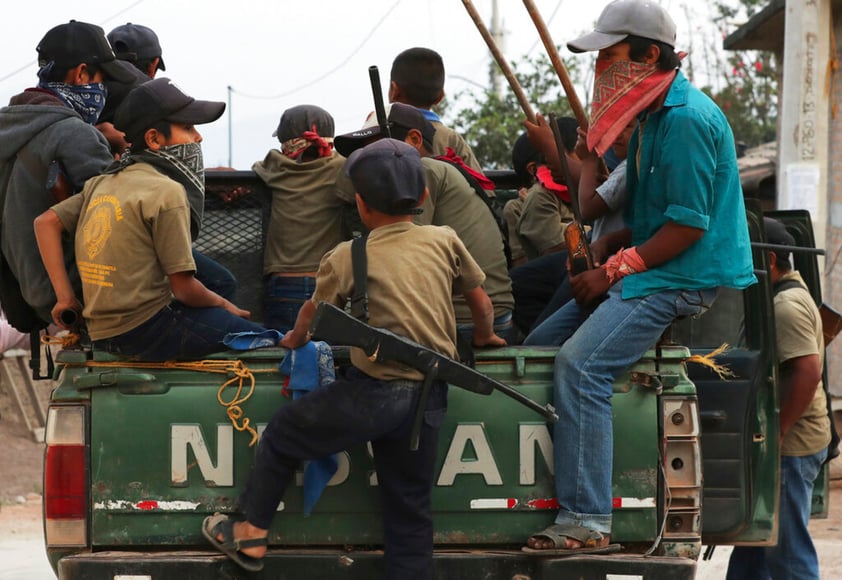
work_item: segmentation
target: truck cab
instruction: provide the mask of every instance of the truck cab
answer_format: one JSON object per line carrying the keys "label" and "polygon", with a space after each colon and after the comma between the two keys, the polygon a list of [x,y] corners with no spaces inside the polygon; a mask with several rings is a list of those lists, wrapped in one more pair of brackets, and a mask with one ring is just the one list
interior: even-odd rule
{"label": "truck cab", "polygon": [[[593,433],[594,437],[614,437],[612,541],[622,545],[620,553],[601,556],[533,556],[520,551],[528,536],[552,522],[557,508],[553,485],[552,428],[544,418],[497,392],[488,397],[451,387],[447,417],[442,428],[433,497],[436,574],[442,578],[693,578],[703,544],[768,544],[775,540],[779,458],[777,373],[771,288],[765,251],[753,250],[758,283],[742,291],[724,289],[711,310],[697,319],[677,320],[651,350],[613,385],[613,433]],[[46,549],[59,578],[375,578],[381,576],[382,533],[376,475],[369,446],[347,450],[339,455],[339,468],[311,514],[303,514],[303,475],[278,507],[263,572],[248,574],[207,544],[200,533],[202,519],[215,512],[232,512],[254,456],[253,433],[258,436],[277,407],[290,401],[282,393],[284,348],[219,353],[200,363],[135,363],[75,345],[57,354],[57,387],[52,394],[46,434],[44,516]],[[251,171],[208,172],[204,226],[196,248],[229,267],[241,283],[237,303],[261,318],[263,248],[271,201],[270,191]],[[476,351],[476,369],[543,404],[552,402],[553,347],[510,346]],[[806,248],[814,246],[807,212],[776,212]],[[820,302],[815,253],[796,253],[795,264]],[[761,210],[748,205],[751,240],[764,241]],[[350,365],[346,346],[333,345],[336,366]],[[503,188],[513,175],[503,172],[490,176]],[[815,512],[827,510],[819,493]],[[718,373],[708,363],[712,360],[729,373]]]}

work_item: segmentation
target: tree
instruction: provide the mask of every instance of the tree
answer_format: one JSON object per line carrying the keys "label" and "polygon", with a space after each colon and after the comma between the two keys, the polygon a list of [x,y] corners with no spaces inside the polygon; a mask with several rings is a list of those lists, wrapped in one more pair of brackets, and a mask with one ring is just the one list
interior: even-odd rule
{"label": "tree", "polygon": [[[461,103],[466,100],[470,103],[451,114],[448,102],[436,109],[443,116],[447,116],[452,127],[463,135],[484,168],[491,169],[510,168],[512,147],[517,137],[525,131],[523,124],[525,116],[512,90],[507,85],[501,96],[490,90],[476,91],[465,90],[457,93],[454,100]],[[534,110],[546,116],[550,113],[560,116],[571,115],[571,110],[547,55],[542,55],[531,60],[526,57],[512,64],[512,68]],[[572,78],[578,70],[574,64],[568,68]]]}
{"label": "tree", "polygon": [[[716,90],[710,85],[702,88],[711,96],[724,112],[737,140],[750,147],[775,139],[777,128],[778,98],[778,76],[776,59],[772,53],[761,51],[730,51],[719,55],[717,62],[717,77],[724,85]],[[728,2],[717,0],[712,6],[717,14],[715,22],[724,38],[726,31],[726,26],[742,15],[748,17],[766,5],[766,0],[742,0],[735,6],[734,1]]]}

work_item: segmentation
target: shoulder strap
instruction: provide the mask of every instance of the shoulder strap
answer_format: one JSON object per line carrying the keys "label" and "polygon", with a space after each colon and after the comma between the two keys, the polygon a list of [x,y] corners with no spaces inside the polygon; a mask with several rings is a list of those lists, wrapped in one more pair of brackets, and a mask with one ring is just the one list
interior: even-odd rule
{"label": "shoulder strap", "polygon": [[803,284],[796,280],[791,279],[777,282],[773,287],[773,295],[777,295],[778,293],[789,289],[796,288],[802,288],[806,290]]}
{"label": "shoulder strap", "polygon": [[352,265],[354,281],[354,290],[351,300],[351,314],[360,321],[367,322],[369,318],[368,305],[367,282],[367,264],[366,249],[367,235],[363,235],[354,239],[351,244],[351,249]]}

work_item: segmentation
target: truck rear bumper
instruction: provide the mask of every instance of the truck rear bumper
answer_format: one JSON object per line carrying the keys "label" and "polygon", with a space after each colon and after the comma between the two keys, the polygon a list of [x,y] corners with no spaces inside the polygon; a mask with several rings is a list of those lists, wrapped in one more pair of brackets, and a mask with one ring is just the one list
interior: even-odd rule
{"label": "truck rear bumper", "polygon": [[[369,579],[382,577],[382,551],[302,550],[276,550],[267,553],[263,572],[253,574],[245,572],[224,556],[208,551],[139,552],[115,551],[81,554],[64,557],[58,563],[59,580],[119,580],[130,576],[132,580],[204,580],[208,578],[271,578],[275,580],[292,579]],[[571,577],[604,580],[619,576],[626,580],[643,580],[669,578],[675,580],[694,579],[697,563],[692,559],[672,557],[645,557],[638,555],[572,556],[563,558],[530,556],[518,551],[470,550],[436,550],[434,557],[436,577],[458,579],[544,580]]]}

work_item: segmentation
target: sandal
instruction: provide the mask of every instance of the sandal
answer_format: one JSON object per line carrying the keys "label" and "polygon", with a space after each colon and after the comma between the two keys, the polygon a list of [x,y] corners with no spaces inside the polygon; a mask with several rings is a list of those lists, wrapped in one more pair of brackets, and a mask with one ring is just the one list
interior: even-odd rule
{"label": "sandal", "polygon": [[[202,531],[204,536],[216,549],[224,554],[245,570],[252,572],[263,570],[263,563],[262,558],[256,558],[240,553],[241,549],[268,545],[268,538],[259,538],[238,540],[234,538],[233,531],[234,520],[223,514],[217,513],[207,517],[203,520]],[[222,535],[223,541],[217,539],[217,535]]]}
{"label": "sandal", "polygon": [[[554,547],[544,549],[532,548],[528,546],[522,547],[522,551],[532,554],[543,555],[605,554],[617,552],[622,548],[619,544],[605,544],[601,543],[607,538],[602,533],[574,524],[554,524],[531,537],[551,541]],[[566,548],[567,540],[579,541],[583,546],[576,548]]]}

